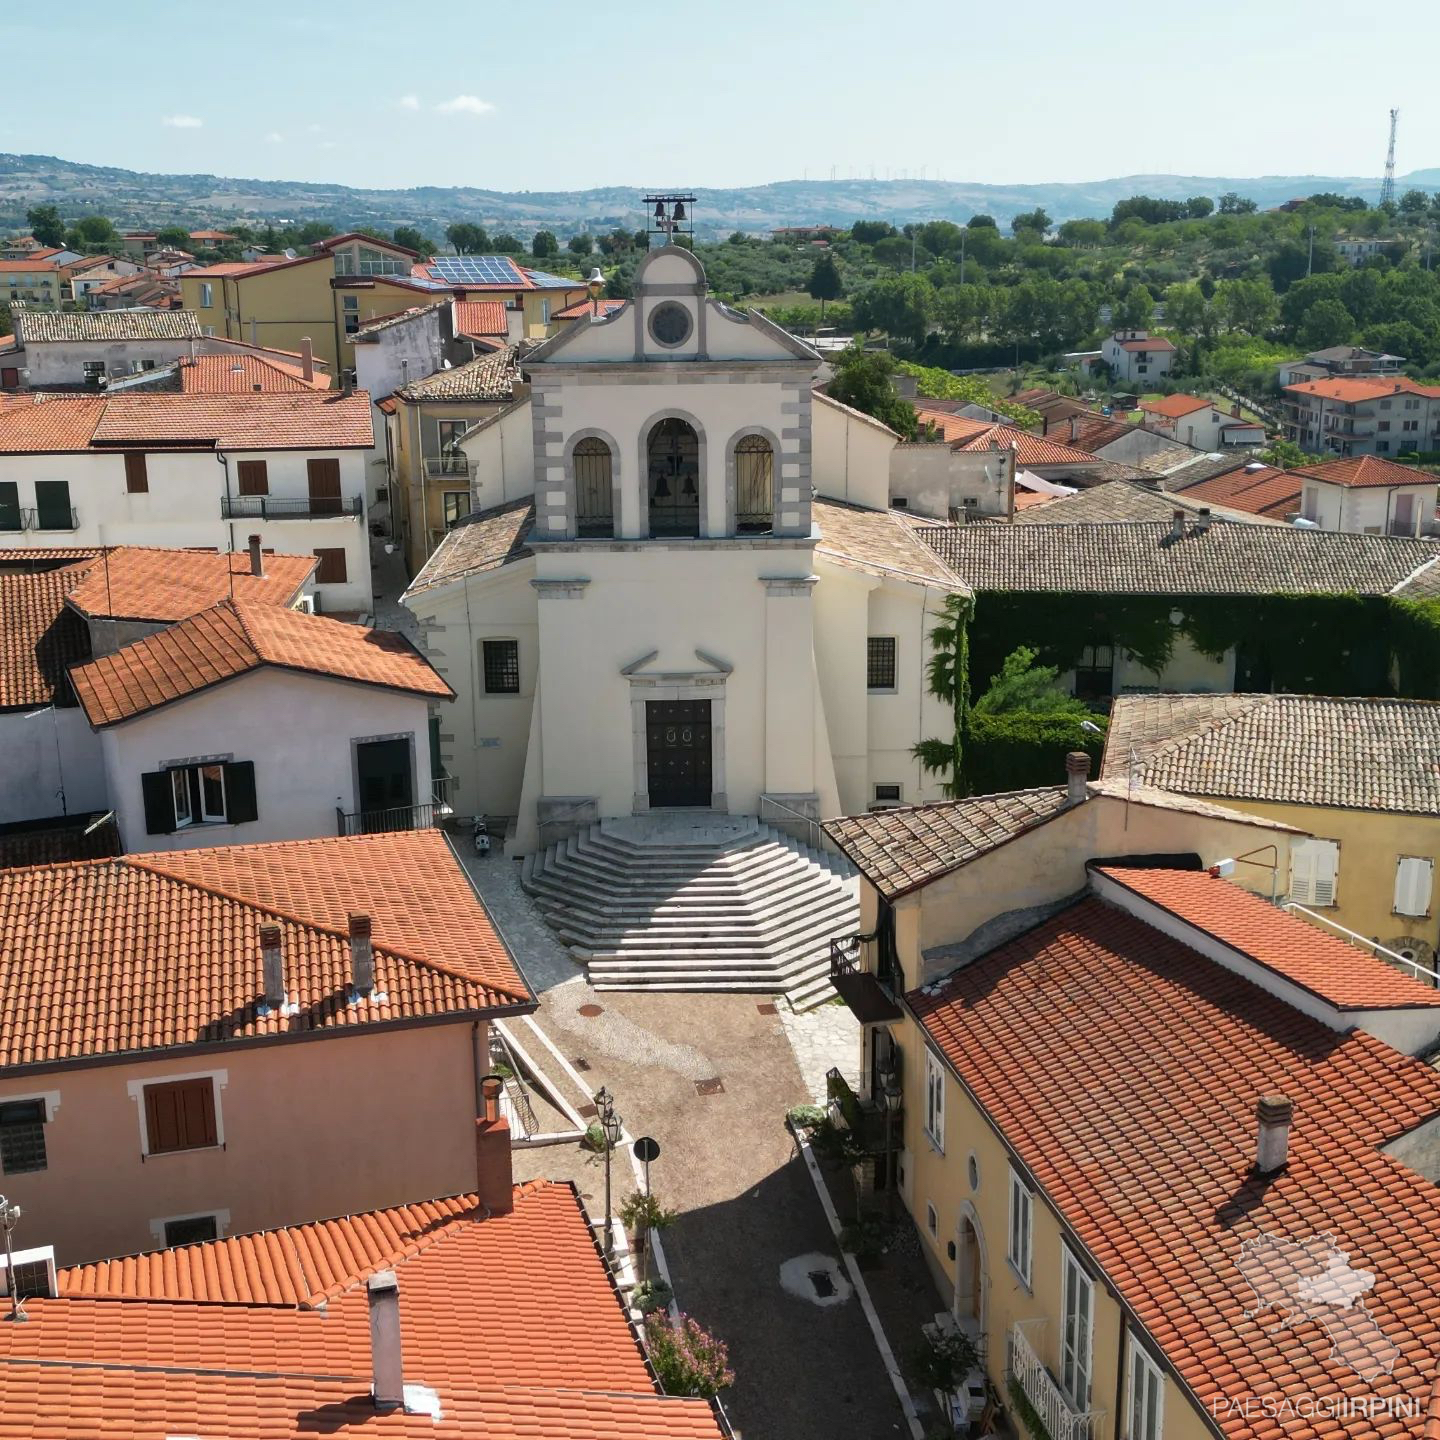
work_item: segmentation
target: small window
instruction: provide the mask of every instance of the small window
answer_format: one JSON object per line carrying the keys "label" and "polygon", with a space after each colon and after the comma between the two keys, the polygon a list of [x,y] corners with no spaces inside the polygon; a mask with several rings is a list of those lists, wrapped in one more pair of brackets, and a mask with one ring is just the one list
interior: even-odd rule
{"label": "small window", "polygon": [[867,638],[867,687],[872,692],[893,692],[897,687],[897,639],[892,636],[872,636]]}
{"label": "small window", "polygon": [[242,824],[258,819],[253,761],[230,761],[184,765],[140,775],[147,834],[172,833],[195,824]]}
{"label": "small window", "polygon": [[345,548],[318,548],[313,550],[318,562],[316,581],[321,584],[342,584],[347,582],[348,574]]}
{"label": "small window", "polygon": [[482,641],[484,684],[486,694],[519,694],[520,682],[518,652],[518,641],[511,639],[498,639]]}
{"label": "small window", "polygon": [[445,529],[452,528],[471,511],[471,496],[469,491],[446,491],[443,495]]}
{"label": "small window", "polygon": [[268,479],[268,466],[265,460],[247,460],[237,462],[237,471],[238,493],[242,496],[264,496],[269,494]]}
{"label": "small window", "polygon": [[1021,1178],[1012,1168],[1009,1175],[1010,1187],[1007,1259],[1028,1286],[1031,1279],[1033,1239],[1033,1197]]}
{"label": "small window", "polygon": [[1291,849],[1291,871],[1290,900],[1302,905],[1326,907],[1336,904],[1339,843],[1326,839],[1305,839],[1293,843]]}
{"label": "small window", "polygon": [[932,1237],[938,1236],[938,1217],[934,1205],[927,1202],[926,1211],[926,1223],[927,1229]]}
{"label": "small window", "polygon": [[945,1080],[943,1067],[937,1057],[927,1050],[925,1057],[925,1104],[924,1127],[926,1135],[943,1155],[944,1149],[944,1120]]}
{"label": "small window", "polygon": [[143,1087],[148,1154],[159,1154],[213,1146],[218,1144],[214,1084],[209,1076],[197,1079],[151,1084]]}
{"label": "small window", "polygon": [[[53,1260],[48,1258],[27,1260],[16,1258],[12,1263],[9,1273],[15,1296],[21,1300],[33,1297],[54,1297],[57,1292],[52,1282]],[[9,1286],[0,1287],[0,1293],[10,1294]],[[20,1253],[34,1254],[34,1250]]]}
{"label": "small window", "polygon": [[876,783],[873,788],[873,798],[872,809],[894,808],[903,804],[903,790],[901,784],[891,783]]}
{"label": "small window", "polygon": [[200,308],[213,308],[213,285],[209,282],[201,282],[199,287],[200,293]]}
{"label": "small window", "polygon": [[1062,1387],[1080,1411],[1088,1410],[1090,1404],[1093,1339],[1093,1283],[1078,1260],[1067,1246],[1062,1245],[1062,1320],[1060,1364]]}
{"label": "small window", "polygon": [[126,491],[131,494],[148,493],[148,476],[146,454],[138,452],[125,453],[124,461],[126,484]]}
{"label": "small window", "polygon": [[1090,645],[1083,648],[1075,667],[1074,693],[1077,698],[1084,699],[1107,698],[1113,694],[1114,682],[1114,651],[1111,645]]}
{"label": "small window", "polygon": [[176,829],[192,824],[194,817],[189,779],[190,771],[186,768],[171,770],[170,775]]}
{"label": "small window", "polygon": [[164,1223],[164,1242],[167,1248],[209,1242],[218,1239],[218,1222],[216,1214],[205,1214],[171,1220]]}
{"label": "small window", "polygon": [[1401,856],[1397,864],[1393,908],[1396,914],[1424,917],[1430,913],[1433,883],[1434,859],[1427,857]]}
{"label": "small window", "polygon": [[1162,1434],[1164,1381],[1163,1374],[1133,1334],[1129,1336],[1129,1356],[1130,1386],[1125,1440],[1159,1440]]}
{"label": "small window", "polygon": [[0,1170],[9,1175],[46,1170],[48,1164],[44,1129],[46,1118],[46,1107],[43,1099],[13,1101],[0,1104]]}

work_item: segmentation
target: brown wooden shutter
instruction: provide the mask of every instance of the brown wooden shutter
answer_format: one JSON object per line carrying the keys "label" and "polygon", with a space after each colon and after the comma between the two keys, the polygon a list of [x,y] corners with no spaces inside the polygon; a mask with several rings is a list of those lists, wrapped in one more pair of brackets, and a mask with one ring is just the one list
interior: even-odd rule
{"label": "brown wooden shutter", "polygon": [[264,496],[269,494],[267,462],[261,460],[237,461],[238,494],[242,496]]}
{"label": "brown wooden shutter", "polygon": [[316,548],[314,553],[319,561],[316,573],[316,583],[346,583],[348,576],[345,550],[341,548]]}
{"label": "brown wooden shutter", "polygon": [[203,1079],[160,1083],[146,1086],[144,1091],[149,1154],[162,1153],[218,1144],[213,1083],[208,1077]]}
{"label": "brown wooden shutter", "polygon": [[307,472],[312,514],[341,514],[341,478],[339,460],[332,458],[312,458],[307,461]]}
{"label": "brown wooden shutter", "polygon": [[148,474],[145,453],[132,452],[124,455],[126,486],[127,493],[148,493]]}

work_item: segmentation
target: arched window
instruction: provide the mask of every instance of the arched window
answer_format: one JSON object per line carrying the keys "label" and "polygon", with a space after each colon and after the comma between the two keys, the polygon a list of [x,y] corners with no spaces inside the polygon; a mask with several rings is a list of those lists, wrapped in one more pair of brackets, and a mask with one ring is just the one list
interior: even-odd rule
{"label": "arched window", "polygon": [[614,534],[614,523],[611,450],[606,442],[596,437],[586,437],[574,446],[573,461],[578,534],[582,536],[609,536]]}
{"label": "arched window", "polygon": [[652,536],[699,537],[699,441],[695,428],[680,418],[668,418],[656,424],[650,434],[647,446],[649,515],[649,531]]}
{"label": "arched window", "polygon": [[769,533],[773,527],[774,503],[774,459],[772,445],[763,435],[750,434],[741,438],[735,448],[736,492],[736,530],[741,533]]}

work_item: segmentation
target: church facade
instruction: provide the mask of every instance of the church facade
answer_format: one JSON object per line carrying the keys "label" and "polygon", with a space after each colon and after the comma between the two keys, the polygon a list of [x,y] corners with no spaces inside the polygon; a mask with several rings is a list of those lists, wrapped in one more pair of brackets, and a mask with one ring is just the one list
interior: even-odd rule
{"label": "church facade", "polygon": [[890,431],[813,391],[821,357],[761,315],[734,311],[708,296],[703,269],[688,250],[670,245],[651,252],[637,274],[634,300],[602,317],[580,319],[523,358],[530,394],[478,425],[462,442],[471,463],[474,513],[449,533],[404,597],[421,624],[423,647],[459,697],[440,719],[439,759],[456,780],[455,809],[515,817],[510,852],[525,854],[603,818],[683,808],[753,816],[800,834],[817,817],[939,798],[939,785],[910,755],[916,740],[946,733],[949,715],[924,687],[930,633],[949,592],[963,588],[888,504]]}

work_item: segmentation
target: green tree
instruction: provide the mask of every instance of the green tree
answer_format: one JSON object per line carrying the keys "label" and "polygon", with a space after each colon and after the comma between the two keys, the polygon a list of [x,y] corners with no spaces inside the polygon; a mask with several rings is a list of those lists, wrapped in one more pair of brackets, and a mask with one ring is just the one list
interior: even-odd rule
{"label": "green tree", "polygon": [[895,338],[908,340],[917,345],[922,342],[928,329],[935,293],[928,281],[918,274],[903,274],[874,282],[853,296],[854,322],[859,329],[881,331]]}
{"label": "green tree", "polygon": [[1150,326],[1154,311],[1154,297],[1146,286],[1138,281],[1133,281],[1112,308],[1112,320],[1116,329],[1145,329]]}
{"label": "green tree", "polygon": [[1271,441],[1269,445],[1258,452],[1258,458],[1267,464],[1280,469],[1289,469],[1309,465],[1318,461],[1320,457],[1303,451],[1297,444],[1288,440],[1278,438]]}
{"label": "green tree", "polygon": [[570,252],[578,256],[587,256],[593,253],[594,244],[592,235],[582,232],[569,237],[568,246]]}
{"label": "green tree", "polygon": [[896,234],[895,226],[885,221],[858,221],[852,224],[850,233],[853,241],[858,244],[869,246]]}
{"label": "green tree", "polygon": [[1309,308],[1300,326],[1297,338],[1303,346],[1312,351],[1346,343],[1353,339],[1355,330],[1354,318],[1339,299],[1322,299]]}
{"label": "green tree", "polygon": [[1087,714],[1088,709],[1084,702],[1066,694],[1059,687],[1057,667],[1036,665],[1037,651],[1022,645],[1007,656],[986,692],[973,704],[973,714],[1006,714],[1020,712],[1043,714]]}
{"label": "green tree", "polygon": [[1360,343],[1367,348],[1384,353],[1398,355],[1413,363],[1428,365],[1440,357],[1440,346],[1435,338],[1438,328],[1433,324],[1424,328],[1405,319],[1377,324],[1360,331]]}
{"label": "green tree", "polygon": [[1103,244],[1108,234],[1106,225],[1101,221],[1093,219],[1074,219],[1062,223],[1058,229],[1058,236],[1062,243],[1072,248],[1081,249],[1089,249]]}
{"label": "green tree", "polygon": [[53,204],[41,204],[27,210],[26,216],[32,236],[44,247],[55,248],[63,246],[65,239],[65,226],[57,206]]}
{"label": "green tree", "polygon": [[1257,278],[1222,281],[1217,288],[1215,299],[1228,328],[1260,336],[1273,327],[1279,317],[1279,302],[1269,281]]}
{"label": "green tree", "polygon": [[492,238],[491,242],[494,252],[501,254],[513,255],[523,253],[525,248],[520,239],[511,232],[500,232]]}
{"label": "green tree", "polygon": [[998,230],[998,223],[994,217],[981,213],[972,216],[966,223],[966,229],[985,229]]}
{"label": "green tree", "polygon": [[1242,197],[1237,192],[1227,192],[1219,197],[1219,214],[1224,215],[1242,215],[1255,213],[1258,207],[1254,200]]}
{"label": "green tree", "polygon": [[948,339],[957,343],[963,343],[978,333],[986,310],[985,291],[979,285],[967,284],[948,286],[937,293],[934,304],[935,319]]}
{"label": "green tree", "polygon": [[489,235],[482,225],[462,221],[448,225],[444,234],[459,255],[482,254],[490,250],[491,243]]}
{"label": "green tree", "polygon": [[301,245],[312,246],[326,239],[336,232],[334,228],[329,222],[317,221],[309,221],[299,227],[293,238]]}
{"label": "green tree", "polygon": [[1424,190],[1414,189],[1409,189],[1401,196],[1398,206],[1399,212],[1408,218],[1415,219],[1422,217],[1427,214],[1430,206],[1430,198]]}
{"label": "green tree", "polygon": [[951,797],[961,793],[963,735],[969,712],[970,688],[969,627],[974,615],[975,602],[972,596],[951,593],[945,600],[940,620],[930,631],[931,656],[927,664],[927,689],[948,708],[951,721],[951,734],[920,741],[911,752],[926,771],[941,777],[944,792]]}
{"label": "green tree", "polygon": [[812,299],[819,300],[821,305],[821,324],[824,322],[825,306],[827,302],[841,298],[843,294],[843,282],[834,254],[827,250],[817,256],[809,278],[808,293]]}
{"label": "green tree", "polygon": [[895,430],[905,439],[914,439],[918,426],[914,407],[896,394],[892,379],[897,367],[893,358],[883,351],[867,351],[856,345],[851,345],[834,360],[835,374],[827,390],[832,398],[872,416]]}
{"label": "green tree", "polygon": [[69,248],[90,252],[101,251],[118,244],[120,237],[113,223],[105,216],[94,215],[80,218],[71,229],[67,237]]}
{"label": "green tree", "polygon": [[1170,285],[1164,292],[1165,323],[1183,336],[1193,336],[1206,332],[1209,328],[1209,305],[1199,285],[1194,283],[1178,283]]}
{"label": "green tree", "polygon": [[191,244],[190,233],[184,226],[172,225],[159,228],[156,233],[156,242],[163,248],[179,249],[189,251]]}
{"label": "green tree", "polygon": [[531,249],[532,255],[537,258],[548,258],[559,254],[559,244],[556,236],[551,231],[542,229],[536,232],[532,240]]}
{"label": "green tree", "polygon": [[1048,231],[1051,223],[1050,218],[1043,208],[1037,207],[1034,211],[1019,213],[1011,219],[1011,232],[1018,237],[1025,231],[1032,231],[1042,236]]}
{"label": "green tree", "polygon": [[1209,196],[1194,196],[1185,201],[1188,219],[1204,219],[1211,215],[1215,209],[1214,201]]}
{"label": "green tree", "polygon": [[423,255],[429,256],[435,248],[432,242],[418,227],[402,225],[396,227],[393,233],[393,240],[395,244]]}

